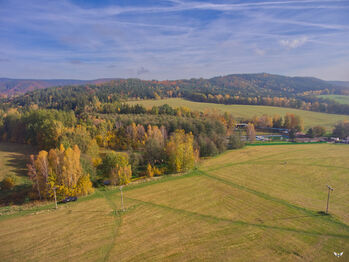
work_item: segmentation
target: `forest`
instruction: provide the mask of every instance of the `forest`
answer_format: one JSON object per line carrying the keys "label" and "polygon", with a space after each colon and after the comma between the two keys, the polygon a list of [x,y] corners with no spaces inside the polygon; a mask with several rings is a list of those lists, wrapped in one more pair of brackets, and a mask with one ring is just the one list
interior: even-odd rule
{"label": "forest", "polygon": [[20,106],[37,105],[44,108],[81,111],[96,98],[103,103],[112,103],[123,100],[156,99],[176,97],[181,97],[192,101],[228,104],[263,105],[294,108],[319,112],[349,115],[349,105],[341,104],[333,100],[318,96],[329,94],[345,94],[347,87],[337,87],[327,82],[315,78],[297,77],[289,77],[266,74],[244,74],[242,75],[231,75],[206,79],[198,79],[166,81],[131,79],[118,79],[105,82],[89,83],[83,85],[58,87],[36,90],[22,95],[2,98],[2,108],[13,105]]}
{"label": "forest", "polygon": [[[150,108],[146,108],[138,104],[131,105],[125,102],[131,99],[138,100],[150,98],[181,97],[194,101],[229,104],[267,105],[300,108],[305,110],[348,113],[348,105],[340,105],[333,101],[321,100],[311,95],[331,92],[320,85],[315,91],[303,87],[295,88],[298,82],[296,78],[278,88],[274,78],[268,77],[258,75],[250,78],[222,77],[208,80],[200,79],[173,81],[143,81],[138,79],[116,80],[105,83],[75,86],[58,87],[32,91],[20,96],[9,97],[2,100],[0,111],[0,141],[32,145],[37,148],[38,154],[32,155],[27,166],[33,189],[30,193],[30,199],[52,199],[54,191],[60,199],[69,196],[85,195],[93,192],[94,187],[126,184],[135,179],[184,172],[195,167],[200,158],[214,156],[227,150],[240,148],[256,139],[256,129],[277,128],[288,130],[289,138],[293,139],[298,132],[306,131],[308,137],[318,137],[326,135],[326,130],[319,125],[304,131],[304,121],[295,114],[254,116],[249,119],[238,119],[245,124],[244,128],[237,128],[238,121],[231,114],[214,111],[201,112],[193,111],[186,107],[173,108],[167,104]],[[347,121],[336,124],[333,134],[342,138],[349,136],[349,129]],[[11,177],[6,177],[2,182],[2,188],[9,189],[16,183]],[[239,86],[246,84],[245,89],[234,89],[237,81]],[[262,89],[256,88],[262,84],[269,87]],[[291,90],[299,95],[290,95]],[[316,83],[314,79],[307,80]]]}

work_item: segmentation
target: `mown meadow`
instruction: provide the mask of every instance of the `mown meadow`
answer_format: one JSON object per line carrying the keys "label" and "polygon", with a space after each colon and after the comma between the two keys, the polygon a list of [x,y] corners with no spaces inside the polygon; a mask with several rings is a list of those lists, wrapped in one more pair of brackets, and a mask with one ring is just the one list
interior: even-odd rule
{"label": "mown meadow", "polygon": [[[186,261],[338,261],[332,252],[345,251],[341,259],[345,261],[349,252],[349,163],[347,159],[349,147],[345,145],[319,144],[296,145],[250,146],[243,149],[228,151],[218,156],[204,160],[192,171],[186,174],[165,176],[160,178],[125,186],[123,190],[126,211],[122,212],[119,187],[111,187],[99,189],[91,196],[80,198],[77,202],[59,206],[58,210],[53,209],[52,204],[35,207],[1,207],[0,226],[0,253],[1,261]],[[321,212],[326,209],[327,183],[334,188],[330,202],[330,215],[325,215]]]}

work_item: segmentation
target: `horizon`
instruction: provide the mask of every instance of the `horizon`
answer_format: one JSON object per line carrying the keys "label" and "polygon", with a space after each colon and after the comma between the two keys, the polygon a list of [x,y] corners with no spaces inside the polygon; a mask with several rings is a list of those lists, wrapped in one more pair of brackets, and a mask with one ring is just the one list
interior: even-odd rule
{"label": "horizon", "polygon": [[173,79],[144,79],[140,77],[134,76],[136,77],[103,77],[88,79],[66,78],[16,78],[4,77],[0,76],[0,80],[4,80],[5,79],[9,80],[26,81],[86,81],[107,80],[130,79],[138,79],[142,81],[176,81],[180,80],[201,79],[199,78],[205,79],[209,79],[217,77],[225,77],[233,75],[254,75],[265,74],[273,76],[278,76],[294,78],[313,78],[324,81],[329,82],[349,82],[349,81],[343,80],[335,80],[337,79],[325,80],[317,77],[311,76],[301,76],[297,75],[293,76],[276,74],[272,73],[260,72],[256,73],[233,73],[224,75],[220,75],[209,77],[193,77],[189,78]]}
{"label": "horizon", "polygon": [[138,78],[144,80],[168,80],[196,78],[208,78],[233,74],[253,74],[257,72],[272,72],[278,75],[306,77],[313,77],[328,81],[349,81],[349,20],[347,16],[349,8],[349,0],[299,0],[277,1],[273,0],[257,1],[185,1],[181,0],[157,1],[150,0],[140,1],[127,1],[65,0],[57,2],[38,0],[27,2],[11,0],[6,2],[0,1],[0,35],[3,40],[0,43],[0,69],[4,78],[42,80],[92,80],[108,78]]}

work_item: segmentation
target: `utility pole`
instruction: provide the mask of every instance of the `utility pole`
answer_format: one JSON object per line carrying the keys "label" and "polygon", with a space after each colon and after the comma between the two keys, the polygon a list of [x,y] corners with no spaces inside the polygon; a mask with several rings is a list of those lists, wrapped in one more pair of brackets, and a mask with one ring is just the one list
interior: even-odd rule
{"label": "utility pole", "polygon": [[328,214],[329,201],[330,197],[330,192],[334,190],[333,188],[328,185],[327,184],[328,190],[328,196],[327,201],[326,214]]}
{"label": "utility pole", "polygon": [[55,208],[57,209],[58,208],[57,204],[56,193],[56,189],[58,188],[54,187],[53,188],[55,203]]}
{"label": "utility pole", "polygon": [[120,186],[121,199],[122,205],[122,211],[125,211],[124,206],[123,198],[123,194],[122,190],[123,186]]}

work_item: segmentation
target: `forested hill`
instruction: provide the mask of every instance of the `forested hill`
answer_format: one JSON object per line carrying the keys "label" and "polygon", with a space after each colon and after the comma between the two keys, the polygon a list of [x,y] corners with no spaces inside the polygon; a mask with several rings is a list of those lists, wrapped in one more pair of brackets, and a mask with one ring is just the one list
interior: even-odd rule
{"label": "forested hill", "polygon": [[[187,90],[211,93],[233,92],[237,95],[268,95],[273,96],[280,95],[289,97],[301,93],[312,91],[316,91],[329,89],[338,92],[345,87],[340,81],[327,82],[313,77],[291,77],[261,73],[259,74],[233,74],[225,76],[214,77],[210,79],[203,79],[203,78],[173,81],[150,81],[140,80],[142,84],[147,85],[156,83],[160,85],[171,84],[171,83]],[[109,79],[83,80],[61,79],[44,80],[30,79],[18,79],[0,78],[0,94],[13,95],[23,94],[30,91],[52,87],[75,85],[89,85],[105,83],[116,81],[126,81],[121,79]]]}
{"label": "forested hill", "polygon": [[232,89],[237,91],[244,90],[243,92],[248,92],[252,94],[270,95],[274,96],[277,95],[288,96],[292,96],[306,92],[313,91],[325,90],[327,89],[331,90],[335,90],[336,86],[331,84],[327,82],[316,78],[310,77],[291,77],[262,73],[260,74],[235,74],[219,77],[215,77],[208,80],[212,86],[223,87],[228,89]]}
{"label": "forested hill", "polygon": [[342,87],[344,87],[349,88],[349,81],[328,81],[329,83],[335,86]]}
{"label": "forested hill", "polygon": [[349,114],[349,106],[339,104],[333,101],[317,98],[317,95],[324,94],[336,94],[340,93],[342,89],[319,79],[307,77],[290,77],[261,73],[263,74],[240,74],[230,75],[208,79],[202,79],[204,78],[183,80],[165,81],[132,79],[117,79],[109,81],[103,81],[83,84],[78,86],[74,85],[42,89],[26,93],[25,95],[7,98],[7,102],[16,106],[26,106],[35,104],[41,107],[69,110],[79,108],[82,110],[96,100],[105,103],[112,103],[130,99],[155,99],[175,97],[182,97],[192,101],[231,104],[265,105],[296,108],[307,110],[331,113]]}
{"label": "forested hill", "polygon": [[59,79],[42,80],[40,79],[20,79],[0,78],[0,94],[7,95],[12,95],[21,94],[38,89],[42,89],[52,87],[72,85],[76,85],[89,84],[107,82],[113,79],[109,79],[85,80]]}

